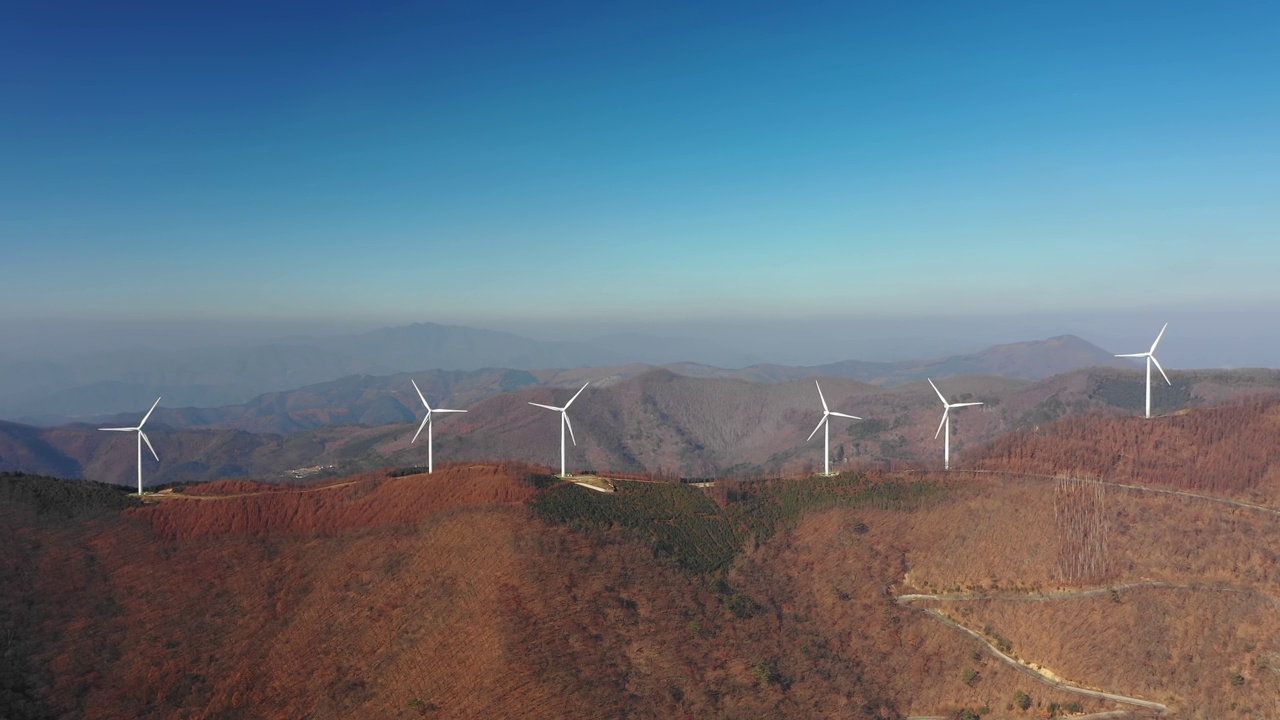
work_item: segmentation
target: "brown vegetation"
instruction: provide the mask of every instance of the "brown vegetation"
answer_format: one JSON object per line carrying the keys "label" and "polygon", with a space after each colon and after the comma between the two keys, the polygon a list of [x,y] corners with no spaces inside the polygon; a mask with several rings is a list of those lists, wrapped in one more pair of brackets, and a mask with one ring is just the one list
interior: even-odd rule
{"label": "brown vegetation", "polygon": [[289,488],[266,493],[229,496],[215,503],[168,502],[129,511],[132,515],[146,520],[158,536],[172,542],[240,534],[265,538],[291,533],[330,535],[345,529],[411,525],[435,513],[457,506],[522,503],[534,493],[532,484],[512,481],[521,466],[504,463],[472,468],[456,465],[447,467],[434,474],[387,477],[384,472],[367,473],[315,488]]}
{"label": "brown vegetation", "polygon": [[[445,464],[432,475],[369,473],[306,487],[273,488],[230,482],[211,487],[211,494],[56,521],[0,496],[0,570],[13,579],[0,590],[0,629],[31,663],[19,671],[41,705],[16,717],[546,717],[898,717],[990,708],[995,716],[1044,717],[1053,703],[1103,711],[1117,705],[1050,688],[998,661],[980,643],[920,611],[933,606],[1027,660],[1081,684],[1169,703],[1180,717],[1229,717],[1243,709],[1274,715],[1280,668],[1280,515],[1192,498],[1091,485],[1056,491],[1055,479],[1001,474],[872,474],[851,489],[920,483],[943,489],[915,503],[812,504],[818,482],[722,483],[709,490],[733,522],[754,523],[739,512],[769,494],[781,500],[768,531],[750,533],[730,571],[702,575],[682,570],[633,528],[548,526],[525,506],[535,497],[589,491],[559,484],[542,469],[513,463]],[[1063,574],[1063,554],[1087,555],[1088,577]],[[956,593],[988,599],[896,600],[907,593]],[[1084,550],[1106,528],[1105,563]],[[587,494],[593,504],[639,495],[625,488],[616,495]],[[694,512],[711,515],[717,507],[703,498]]]}
{"label": "brown vegetation", "polygon": [[[1040,686],[1017,671],[994,660],[974,640],[941,625],[920,612],[896,604],[894,598],[901,588],[913,552],[928,552],[906,528],[928,525],[937,507],[908,512],[835,509],[807,516],[800,524],[747,556],[731,576],[749,593],[770,593],[781,600],[773,612],[791,620],[789,631],[811,627],[822,636],[823,647],[801,652],[830,649],[857,657],[885,695],[895,699],[901,715],[936,715],[963,708],[1003,710],[1019,688],[1032,690],[1042,703],[1079,701],[1090,710],[1109,709],[1112,705]],[[967,670],[977,671],[977,681],[966,680]]]}
{"label": "brown vegetation", "polygon": [[[786,624],[763,609],[769,596],[760,591],[761,613],[742,613],[710,579],[682,572],[618,531],[575,533],[536,522],[522,505],[540,474],[534,468],[494,465],[397,478],[369,474],[334,489],[292,490],[206,501],[175,499],[128,511],[122,518],[88,525],[22,527],[22,597],[58,599],[32,607],[36,663],[49,671],[40,694],[50,713],[63,717],[599,717],[808,716],[892,712],[861,663],[836,651],[811,661],[797,654]],[[819,630],[805,630],[818,646]]]}
{"label": "brown vegetation", "polygon": [[206,496],[210,497],[243,494],[270,492],[288,491],[289,488],[277,485],[273,485],[247,480],[215,480],[215,481],[187,486],[181,488],[177,491],[184,496]]}
{"label": "brown vegetation", "polygon": [[[935,603],[971,628],[982,628],[1011,641],[1014,653],[1051,668],[1054,672],[1093,687],[1165,703],[1180,717],[1277,717],[1280,712],[1280,675],[1272,667],[1280,653],[1273,634],[1280,623],[1280,607],[1266,595],[1229,588],[1140,587],[1080,598],[1069,598],[1038,603],[994,600]],[[1233,675],[1241,678],[1237,685],[1232,682]]]}
{"label": "brown vegetation", "polygon": [[[1054,510],[1054,479],[971,475],[952,502],[922,509],[910,515],[862,511],[873,541],[892,543],[904,549],[904,565],[897,593],[960,593],[976,600],[911,601],[911,607],[938,607],[976,632],[991,627],[993,635],[1009,642],[1015,656],[1041,665],[1076,683],[1169,704],[1177,717],[1275,717],[1275,698],[1280,697],[1280,640],[1280,515],[1205,500],[1107,487],[1104,504],[1111,572],[1081,587],[1063,579],[1060,570],[1062,531]],[[1236,673],[1245,678],[1241,685],[1229,684]],[[1081,590],[1097,591],[1082,598],[1071,595]]]}
{"label": "brown vegetation", "polygon": [[1280,500],[1280,426],[1280,399],[1273,397],[1241,401],[1230,405],[1148,419],[1134,416],[1118,417],[1094,414],[1071,417],[1037,428],[1012,432],[971,453],[971,466],[1020,473],[1081,473],[1101,479],[1154,484],[1217,494],[1250,497],[1260,501]]}

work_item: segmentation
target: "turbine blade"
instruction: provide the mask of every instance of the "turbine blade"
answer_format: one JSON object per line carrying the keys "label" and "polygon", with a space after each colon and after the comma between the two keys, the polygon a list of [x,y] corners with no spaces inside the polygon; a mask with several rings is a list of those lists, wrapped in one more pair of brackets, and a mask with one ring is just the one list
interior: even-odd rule
{"label": "turbine blade", "polygon": [[1148,353],[1154,353],[1158,344],[1167,328],[1168,323],[1166,322],[1162,328],[1156,339],[1153,343]]}
{"label": "turbine blade", "polygon": [[411,383],[412,383],[420,399],[423,404],[428,410],[430,413],[431,408],[415,381],[411,378]]}
{"label": "turbine blade", "polygon": [[562,411],[562,417],[569,431],[570,437],[572,442],[576,447],[576,438],[575,438],[571,422],[567,413]]}
{"label": "turbine blade", "polygon": [[99,430],[104,431],[131,431],[138,430],[138,428],[99,428]]}
{"label": "turbine blade", "polygon": [[854,416],[837,412],[830,412],[829,415],[840,417],[852,419],[863,419],[857,416]]}
{"label": "turbine blade", "polygon": [[818,390],[824,411],[824,413],[829,410],[823,394],[817,380],[815,380],[815,384]]}
{"label": "turbine blade", "polygon": [[1151,359],[1159,370],[1161,374],[1169,385],[1173,385],[1165,373],[1165,372],[1153,354]]}
{"label": "turbine blade", "polygon": [[816,432],[822,428],[823,424],[827,422],[828,418],[828,414],[824,414],[817,425],[811,433],[806,440],[806,442],[812,439]]}
{"label": "turbine blade", "polygon": [[437,413],[465,413],[469,411],[465,410],[436,408],[430,412]]}
{"label": "turbine blade", "polygon": [[940,391],[932,381],[931,379],[927,378],[927,380],[933,388],[942,402],[943,402],[944,406],[948,406],[948,403],[945,398]]}
{"label": "turbine blade", "polygon": [[146,434],[139,429],[139,434],[142,439],[145,443],[158,463],[159,459],[154,448],[150,442]]}
{"label": "turbine blade", "polygon": [[528,404],[543,408],[561,412],[565,410],[565,408],[557,407],[538,403],[528,402]]}
{"label": "turbine blade", "polygon": [[430,420],[431,416],[431,412],[429,411],[422,421],[419,427],[412,440],[411,439],[411,444],[414,443],[419,436],[421,432],[426,426]]}
{"label": "turbine blade", "polygon": [[1115,357],[1128,358],[1140,358],[1145,357],[1150,353],[1137,353],[1133,354],[1121,354],[1115,355]]}
{"label": "turbine blade", "polygon": [[155,402],[144,416],[138,427],[139,429],[143,426],[154,410],[160,401],[160,397],[159,396]]}
{"label": "turbine blade", "polygon": [[935,440],[939,436],[943,428],[946,421],[950,406],[948,406],[945,410],[941,420],[937,431],[935,434]]}
{"label": "turbine blade", "polygon": [[982,405],[982,402],[970,402],[966,403],[957,403],[949,405],[951,408],[971,406],[975,406]]}
{"label": "turbine blade", "polygon": [[576,399],[585,389],[589,383],[589,381],[583,385],[583,386],[570,400],[564,407],[565,411]]}

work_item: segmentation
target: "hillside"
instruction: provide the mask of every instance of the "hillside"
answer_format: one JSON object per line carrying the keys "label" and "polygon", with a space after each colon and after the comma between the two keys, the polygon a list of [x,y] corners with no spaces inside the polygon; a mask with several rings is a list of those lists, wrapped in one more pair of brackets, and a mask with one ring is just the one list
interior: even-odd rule
{"label": "hillside", "polygon": [[[542,470],[514,464],[452,465],[433,476],[369,473],[300,489],[219,482],[142,505],[103,486],[69,505],[63,480],[0,477],[0,537],[7,582],[0,592],[0,609],[11,648],[0,689],[0,715],[7,717],[665,717],[889,717],[942,715],[966,708],[994,717],[1045,717],[1056,712],[1126,709],[1141,718],[1144,702],[1166,706],[1178,718],[1267,717],[1280,710],[1280,510],[1242,510],[1220,502],[1103,486],[1108,534],[1100,573],[1087,578],[1064,575],[1073,547],[1055,481],[1016,475],[878,474],[763,482],[727,482],[705,491],[679,484],[620,481],[611,496],[556,482]],[[1052,685],[1002,662],[995,651],[1047,669],[1069,685],[1099,688],[1130,700],[1106,701]],[[950,618],[978,636],[968,635],[939,618]]]}
{"label": "hillside", "polygon": [[[1103,486],[1094,505],[1083,509],[1103,532],[1090,536],[1070,515],[1082,512],[1070,483],[1011,476],[973,477],[963,500],[908,519],[867,512],[860,514],[873,533],[906,549],[899,605],[918,611],[934,610],[957,621],[1024,662],[1033,663],[1080,685],[1167,705],[1174,718],[1275,717],[1280,708],[1280,546],[1280,509],[1248,510],[1217,501]],[[1073,574],[1081,549],[1095,553],[1100,571],[1087,577]]]}
{"label": "hillside", "polygon": [[[571,468],[661,472],[690,477],[804,472],[822,468],[821,438],[805,442],[821,414],[812,379],[767,383],[686,377],[659,370],[602,388],[588,387],[570,411],[578,444],[568,448]],[[1074,415],[1099,412],[1117,415],[1132,414],[1141,404],[1142,376],[1134,372],[1092,368],[1035,382],[984,376],[959,376],[938,383],[953,402],[982,401],[985,406],[957,412],[952,419],[952,452],[961,462],[967,449],[1011,432]],[[885,388],[840,378],[822,379],[831,409],[863,417],[862,421],[832,422],[831,445],[834,468],[929,466],[941,460],[941,440],[933,439],[942,412],[937,397],[925,382]],[[559,403],[569,399],[571,391],[531,390],[487,399],[463,416],[451,420],[438,445],[447,456],[462,459],[494,455],[549,463],[558,462],[558,430],[554,416],[526,402]],[[1154,392],[1156,409],[1182,409],[1210,406],[1237,398],[1280,391],[1280,371],[1195,371],[1171,373],[1175,386]],[[417,452],[397,440],[379,449],[397,464],[410,464]]]}
{"label": "hillside", "polygon": [[1244,399],[1229,404],[1151,418],[1091,414],[1069,417],[1047,425],[1023,429],[997,439],[973,453],[972,465],[977,468],[1040,474],[1072,473],[1209,493],[1267,504],[1280,504],[1280,445],[1274,440],[1280,432],[1280,398],[1271,395]]}
{"label": "hillside", "polygon": [[[287,469],[315,466],[314,460],[328,456],[330,443],[325,431],[298,435],[258,434],[226,430],[173,430],[148,423],[147,432],[161,459],[157,464],[148,454],[144,455],[143,473],[146,486],[178,482],[190,482],[253,476],[283,479]],[[125,485],[136,484],[137,460],[135,438],[124,433],[104,433],[91,426],[77,425],[55,428],[40,428],[0,422],[0,471],[19,471],[73,478],[84,478]],[[353,437],[349,429],[337,433],[347,442]]]}
{"label": "hillside", "polygon": [[[822,438],[806,439],[821,415],[813,380],[759,383],[728,379],[692,378],[660,369],[589,386],[570,411],[578,443],[567,448],[572,470],[608,469],[620,472],[656,472],[688,477],[763,475],[812,471],[822,467]],[[146,485],[250,476],[278,481],[316,473],[348,473],[388,466],[426,464],[426,443],[410,444],[418,421],[411,419],[396,424],[317,427],[303,432],[261,433],[214,429],[176,429],[152,420],[147,430],[162,460],[143,459]],[[952,424],[952,453],[958,467],[966,467],[970,450],[1014,431],[1029,431],[1064,418],[1094,413],[1132,418],[1142,405],[1142,374],[1097,368],[1060,375],[1036,383],[1007,378],[962,375],[938,382],[951,401],[982,401],[986,405],[955,413]],[[865,418],[832,423],[831,447],[835,469],[933,467],[941,460],[941,440],[933,438],[941,415],[937,397],[925,382],[885,388],[838,377],[821,381],[832,409]],[[464,414],[439,418],[435,424],[436,458],[444,460],[506,459],[559,464],[556,416],[527,402],[564,403],[576,388],[554,389],[525,384],[528,374],[458,374],[452,392],[493,393],[495,388],[517,387],[479,400]],[[0,422],[0,469],[131,484],[137,471],[131,440],[81,424],[47,429]],[[1265,370],[1171,371],[1172,387],[1156,386],[1153,396],[1155,412],[1165,413],[1232,403],[1280,391],[1280,372]],[[334,384],[332,397],[358,396],[391,412],[411,401],[412,388],[389,388],[386,395],[363,389],[363,382]],[[448,385],[432,383],[427,392],[448,392]],[[122,422],[136,422],[138,416],[124,416]],[[331,407],[332,417],[346,411]]]}
{"label": "hillside", "polygon": [[[960,677],[899,693],[903,670],[922,680],[935,662],[970,663],[966,641],[921,619],[886,613],[882,589],[896,571],[892,558],[873,550],[850,567],[863,580],[843,582],[841,611],[860,618],[861,638],[830,636],[816,615],[829,605],[830,589],[813,587],[778,563],[792,542],[781,534],[742,558],[740,569],[707,577],[654,554],[643,536],[617,526],[579,532],[533,519],[520,505],[538,493],[539,476],[512,466],[454,467],[434,477],[365,475],[328,488],[201,496],[81,519],[50,518],[17,501],[3,505],[12,576],[21,580],[3,589],[10,633],[30,652],[21,698],[7,697],[11,717],[167,717],[196,711],[200,716],[419,717],[895,717],[916,706],[947,710],[958,696],[988,703],[1012,694],[1020,680],[1015,671],[990,668],[982,688],[967,688]],[[930,657],[921,657],[913,643],[929,636]],[[540,492],[585,493],[559,485]],[[56,603],[31,603],[30,598],[58,598]],[[697,518],[677,512],[677,524]],[[1070,697],[1046,690],[1045,699]]]}
{"label": "hillside", "polygon": [[[536,476],[497,466],[401,478],[363,477],[331,490],[274,492],[199,500],[170,500],[88,528],[38,523],[16,528],[21,544],[42,529],[55,537],[25,560],[32,592],[61,601],[42,610],[36,626],[47,629],[36,655],[50,686],[33,691],[53,714],[72,717],[167,716],[189,707],[213,715],[348,717],[529,717],[668,716],[668,712],[766,712],[787,701],[781,690],[753,676],[751,665],[777,651],[768,626],[733,628],[710,585],[650,558],[648,551],[612,532],[594,539],[535,523],[515,504],[535,493]],[[827,700],[857,707],[880,704],[857,675],[844,671],[844,688],[818,679]],[[95,537],[88,556],[55,544],[91,531]],[[83,627],[78,636],[102,652],[90,653],[58,641],[70,626]],[[46,574],[40,569],[57,565],[64,571]]]}

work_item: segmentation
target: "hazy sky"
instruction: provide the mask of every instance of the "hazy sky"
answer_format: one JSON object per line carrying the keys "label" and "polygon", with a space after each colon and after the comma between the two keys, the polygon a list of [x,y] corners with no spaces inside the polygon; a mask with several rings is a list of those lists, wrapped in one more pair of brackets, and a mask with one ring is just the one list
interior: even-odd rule
{"label": "hazy sky", "polygon": [[723,3],[494,2],[352,3],[130,3],[127,10],[97,2],[8,2],[0,13],[0,317],[9,318],[271,320],[460,323],[511,329],[578,318],[597,326],[763,316],[776,324],[851,311],[875,316],[1098,313],[1280,308],[1280,4],[1151,2]]}

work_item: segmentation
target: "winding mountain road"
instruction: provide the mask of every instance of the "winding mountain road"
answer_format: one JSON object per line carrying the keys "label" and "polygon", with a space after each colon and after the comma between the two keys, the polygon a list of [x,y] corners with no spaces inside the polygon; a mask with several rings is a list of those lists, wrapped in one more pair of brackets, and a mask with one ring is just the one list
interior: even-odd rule
{"label": "winding mountain road", "polygon": [[[1275,605],[1280,606],[1280,599],[1254,588],[1235,586],[1190,584],[1159,581],[1146,581],[1080,590],[1069,590],[1040,593],[949,593],[927,594],[916,593],[897,596],[894,602],[905,607],[912,607],[912,603],[918,601],[949,601],[953,602],[991,600],[1021,602],[1039,602],[1105,596],[1112,593],[1137,589],[1164,589],[1223,592],[1256,595]],[[965,633],[977,640],[995,657],[1046,684],[1065,691],[1153,710],[1162,715],[1169,713],[1168,707],[1160,703],[1084,687],[1066,681],[1036,665],[1030,664],[1006,654],[977,632],[965,626],[939,610],[932,608],[917,608],[944,624]],[[1107,714],[1099,714],[1091,717],[1112,717]]]}
{"label": "winding mountain road", "polygon": [[980,642],[993,655],[1005,663],[1045,684],[1058,689],[1082,695],[1140,707],[1155,711],[1162,716],[1170,711],[1167,706],[1157,702],[1086,688],[1064,681],[1046,671],[1023,662],[1001,651],[979,633],[955,621],[940,611],[928,607],[924,612],[946,625],[969,635]]}

